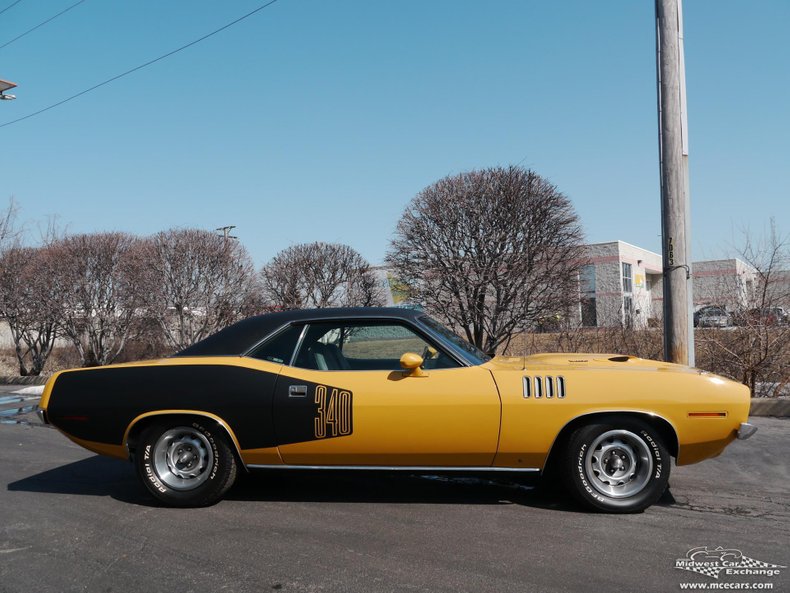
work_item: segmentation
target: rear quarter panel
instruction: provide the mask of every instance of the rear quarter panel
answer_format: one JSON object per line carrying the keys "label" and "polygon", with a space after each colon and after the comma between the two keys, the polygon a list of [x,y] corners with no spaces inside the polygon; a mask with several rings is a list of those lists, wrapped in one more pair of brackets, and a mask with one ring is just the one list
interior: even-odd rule
{"label": "rear quarter panel", "polygon": [[75,442],[95,452],[116,457],[126,457],[125,438],[131,426],[139,419],[163,412],[197,412],[218,420],[225,425],[238,449],[265,450],[274,446],[272,403],[274,388],[280,365],[236,357],[213,357],[209,358],[177,358],[145,363],[63,371],[52,377],[45,388],[40,405],[45,409],[49,422]]}

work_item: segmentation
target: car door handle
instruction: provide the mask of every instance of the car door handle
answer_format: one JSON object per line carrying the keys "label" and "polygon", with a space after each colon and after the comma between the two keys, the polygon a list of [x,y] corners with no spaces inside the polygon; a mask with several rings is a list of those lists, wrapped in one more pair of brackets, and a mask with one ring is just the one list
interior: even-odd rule
{"label": "car door handle", "polygon": [[306,397],[307,393],[307,385],[290,385],[288,391],[289,397]]}

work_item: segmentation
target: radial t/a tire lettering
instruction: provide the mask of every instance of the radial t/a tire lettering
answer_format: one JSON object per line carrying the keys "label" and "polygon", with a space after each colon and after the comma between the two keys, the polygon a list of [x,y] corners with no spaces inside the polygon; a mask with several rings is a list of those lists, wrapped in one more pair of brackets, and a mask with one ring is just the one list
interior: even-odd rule
{"label": "radial t/a tire lettering", "polygon": [[567,488],[575,498],[585,506],[594,510],[613,513],[630,513],[643,511],[659,499],[667,487],[671,464],[670,455],[659,434],[652,426],[638,419],[613,417],[583,426],[571,434],[564,451],[562,462],[563,477]]}
{"label": "radial t/a tire lettering", "polygon": [[217,425],[198,418],[173,418],[158,421],[144,430],[137,445],[136,468],[141,480],[151,494],[166,505],[176,507],[192,507],[207,506],[219,501],[235,481],[237,469],[235,456],[223,431]]}

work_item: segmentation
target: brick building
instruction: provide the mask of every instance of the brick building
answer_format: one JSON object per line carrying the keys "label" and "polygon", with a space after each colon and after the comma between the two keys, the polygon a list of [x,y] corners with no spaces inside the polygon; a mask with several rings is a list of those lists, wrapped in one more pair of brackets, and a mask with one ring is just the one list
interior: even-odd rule
{"label": "brick building", "polygon": [[[580,318],[582,326],[619,326],[646,327],[650,319],[661,320],[663,313],[662,257],[658,254],[621,241],[585,245],[585,255],[589,263],[582,269],[579,282],[580,298]],[[721,305],[732,312],[755,307],[755,295],[760,289],[757,270],[740,259],[730,259],[701,261],[692,263],[693,299],[695,310],[706,305]],[[771,292],[789,296],[790,272],[776,272]],[[779,303],[784,299],[778,298],[774,302]]]}
{"label": "brick building", "polygon": [[582,269],[580,275],[580,317],[583,327],[623,325],[637,327],[647,327],[648,319],[661,317],[662,297],[662,264],[660,255],[622,241],[585,245],[585,258],[588,262]]}
{"label": "brick building", "polygon": [[757,270],[748,264],[738,259],[728,259],[694,262],[692,267],[693,271],[693,280],[694,302],[695,306],[714,305],[722,306],[732,311],[745,309],[753,306],[755,291],[759,282]]}

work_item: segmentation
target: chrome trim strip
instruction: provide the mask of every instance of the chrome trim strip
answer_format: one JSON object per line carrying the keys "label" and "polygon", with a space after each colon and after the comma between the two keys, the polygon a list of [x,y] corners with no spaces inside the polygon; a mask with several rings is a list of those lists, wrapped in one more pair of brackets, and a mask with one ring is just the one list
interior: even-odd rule
{"label": "chrome trim strip", "polygon": [[276,464],[249,464],[245,467],[252,469],[283,469],[322,470],[359,470],[392,471],[445,472],[540,472],[540,468],[526,468],[492,467],[491,466],[479,467],[439,466],[376,466],[330,465],[326,466],[320,465],[298,465]]}
{"label": "chrome trim strip", "polygon": [[297,357],[300,351],[310,324],[311,323],[307,322],[303,326],[302,330],[298,339],[291,357],[287,365],[290,367],[294,367]]}

